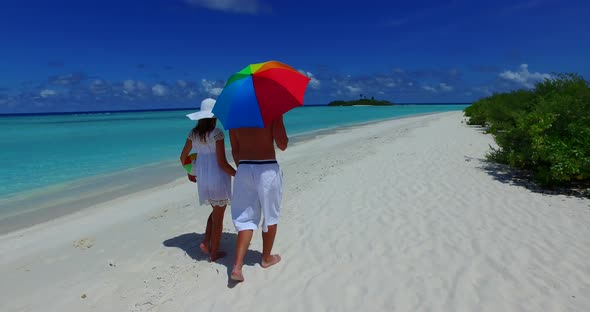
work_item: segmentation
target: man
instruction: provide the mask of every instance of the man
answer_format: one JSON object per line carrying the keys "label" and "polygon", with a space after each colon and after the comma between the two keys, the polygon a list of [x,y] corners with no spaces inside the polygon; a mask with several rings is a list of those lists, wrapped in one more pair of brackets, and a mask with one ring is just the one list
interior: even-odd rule
{"label": "man", "polygon": [[232,219],[238,233],[235,263],[230,278],[235,281],[240,282],[245,281],[242,272],[243,260],[253,235],[253,231],[257,229],[261,219],[261,213],[264,217],[262,227],[263,248],[261,266],[267,268],[279,262],[282,258],[277,254],[272,256],[271,252],[276,234],[282,197],[282,175],[275,154],[275,144],[281,150],[286,150],[288,143],[288,139],[284,125],[282,115],[265,128],[237,128],[229,131],[233,157],[237,167],[237,171],[235,176],[231,206]]}

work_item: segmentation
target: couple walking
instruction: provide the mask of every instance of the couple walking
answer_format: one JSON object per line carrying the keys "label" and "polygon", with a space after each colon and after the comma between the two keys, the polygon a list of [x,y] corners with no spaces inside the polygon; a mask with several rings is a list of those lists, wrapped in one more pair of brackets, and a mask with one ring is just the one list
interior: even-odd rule
{"label": "couple walking", "polygon": [[[229,130],[232,156],[237,167],[236,171],[228,162],[225,155],[224,133],[216,125],[216,119],[212,111],[216,100],[206,99],[201,102],[201,111],[188,115],[192,120],[198,120],[197,125],[190,131],[179,161],[184,161],[193,148],[198,154],[196,165],[196,177],[189,174],[189,180],[194,182],[198,179],[198,195],[200,204],[209,204],[214,208],[208,218],[204,240],[199,244],[202,251],[209,254],[212,262],[226,255],[219,248],[225,209],[231,198],[231,210],[232,220],[238,234],[234,266],[230,278],[235,281],[245,281],[242,272],[243,261],[254,232],[258,227],[263,215],[262,230],[263,247],[261,265],[264,269],[281,261],[279,254],[271,254],[280,213],[282,194],[282,175],[275,156],[275,145],[283,151],[287,148],[288,140],[282,116],[278,118],[265,128],[238,128]],[[234,176],[233,195],[231,191],[231,176]]]}

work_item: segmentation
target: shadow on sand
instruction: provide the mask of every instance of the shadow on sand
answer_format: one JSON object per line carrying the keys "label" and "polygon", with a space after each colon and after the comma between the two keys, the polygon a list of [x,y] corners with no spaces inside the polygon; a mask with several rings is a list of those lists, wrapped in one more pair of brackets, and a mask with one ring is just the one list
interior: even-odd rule
{"label": "shadow on sand", "polygon": [[[186,233],[162,242],[165,247],[174,247],[182,249],[188,256],[197,261],[209,261],[209,255],[205,254],[200,250],[199,245],[204,238],[204,234],[190,233]],[[234,256],[237,240],[237,234],[224,232],[221,237],[220,248],[223,251],[227,252],[227,255],[223,258],[217,260],[216,263],[220,264],[226,267],[228,280],[228,287],[233,288],[238,284],[229,278],[233,268]],[[248,250],[244,259],[244,265],[249,266],[253,266],[260,263],[262,255],[259,251]]]}
{"label": "shadow on sand", "polygon": [[532,192],[547,195],[562,195],[580,198],[590,198],[590,186],[586,184],[579,184],[573,183],[568,186],[551,188],[542,188],[540,185],[533,181],[531,173],[512,168],[507,165],[495,163],[484,159],[475,159],[466,156],[465,161],[477,160],[482,164],[478,167],[498,181],[507,184],[524,187]]}

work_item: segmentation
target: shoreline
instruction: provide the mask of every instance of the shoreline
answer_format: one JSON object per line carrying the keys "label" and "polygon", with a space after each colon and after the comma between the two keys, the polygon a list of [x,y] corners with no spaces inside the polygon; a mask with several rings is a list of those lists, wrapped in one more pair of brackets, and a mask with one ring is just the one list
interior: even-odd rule
{"label": "shoreline", "polygon": [[223,224],[221,247],[229,255],[212,264],[199,248],[211,206],[198,206],[193,184],[179,179],[168,184],[110,200],[48,222],[0,236],[0,311],[61,311],[65,312],[156,311],[226,311],[245,310],[432,311],[585,311],[589,309],[590,259],[590,200],[568,196],[540,194],[504,179],[486,167],[484,155],[493,144],[493,137],[463,123],[462,112],[450,112],[381,122],[316,137],[293,145],[277,156],[284,178],[284,192],[279,229],[273,252],[281,254],[282,262],[266,270],[259,265],[262,248],[261,230],[257,230],[247,251],[244,268],[245,282],[237,285],[227,283],[232,268],[237,236],[227,208]]}
{"label": "shoreline", "polygon": [[[120,171],[83,178],[33,190],[17,193],[0,200],[0,207],[3,211],[0,215],[0,235],[6,234],[44,223],[78,212],[114,199],[127,196],[147,190],[160,187],[186,179],[184,169],[180,167],[176,161],[164,161]],[[432,112],[405,116],[389,117],[358,123],[353,123],[319,129],[292,135],[290,139],[292,146],[324,136],[374,124],[400,119],[412,118],[436,114],[443,114],[447,112]],[[142,178],[141,183],[134,183],[139,175],[146,175],[148,178]],[[229,161],[231,158],[230,149],[226,148],[226,153]],[[72,192],[79,196],[71,196]]]}
{"label": "shoreline", "polygon": [[[0,218],[20,199],[61,187],[67,187],[78,182],[84,183],[84,179],[101,176],[144,166],[156,165],[162,162],[175,161],[177,145],[184,143],[183,137],[187,127],[190,123],[183,122],[178,116],[167,113],[161,114],[156,111],[160,119],[171,126],[164,136],[160,137],[149,153],[142,157],[141,151],[146,148],[145,144],[135,144],[128,146],[123,146],[120,139],[114,148],[106,148],[104,155],[83,152],[78,156],[82,159],[63,155],[58,157],[58,153],[50,152],[49,157],[37,165],[44,166],[54,174],[42,175],[37,179],[25,178],[39,174],[30,166],[18,171],[20,164],[16,156],[9,153],[8,166],[2,170],[4,174],[3,184],[0,190]],[[369,108],[364,109],[313,107],[309,107],[310,111],[296,109],[286,121],[287,128],[291,136],[336,127],[362,123],[367,121],[387,119],[402,116],[412,116],[427,112],[433,112],[463,110],[466,106],[456,105],[445,108],[438,108],[431,105],[424,108],[415,105],[410,107],[397,107],[385,110]],[[78,119],[72,120],[62,116],[56,120],[52,119],[48,121],[52,126],[52,131],[61,131],[61,126],[53,126],[64,122],[66,127],[79,127]],[[90,121],[95,121],[100,124],[109,123],[111,119],[118,124],[126,118],[120,117],[107,117],[101,115],[92,117]],[[18,143],[12,143],[8,146],[13,151],[21,150],[26,153],[34,153]],[[135,120],[137,125],[143,125],[138,121],[145,118],[150,119],[149,115],[142,114]],[[14,140],[4,137],[9,142],[20,142],[20,140]],[[11,205],[2,204],[8,202],[1,199],[10,199]],[[89,157],[89,162],[84,161],[84,157]],[[104,159],[105,155],[113,155],[108,157]],[[229,148],[229,141],[225,144]],[[103,156],[103,161],[98,160]],[[111,157],[113,161],[107,161]]]}

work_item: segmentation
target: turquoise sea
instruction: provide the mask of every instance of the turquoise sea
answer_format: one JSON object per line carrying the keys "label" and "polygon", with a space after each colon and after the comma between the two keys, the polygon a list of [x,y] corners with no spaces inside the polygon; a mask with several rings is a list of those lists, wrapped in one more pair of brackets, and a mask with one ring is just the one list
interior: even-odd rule
{"label": "turquoise sea", "polygon": [[[177,160],[187,135],[195,123],[184,116],[194,110],[134,112],[22,116],[0,116],[0,199],[0,219],[3,214],[12,214],[21,209],[33,209],[27,199],[43,194],[56,194],[79,182],[91,185],[98,180],[105,185],[109,183],[108,176],[117,181],[125,177],[115,175],[121,172],[131,173],[135,169],[174,166],[172,173],[167,174],[168,179],[182,176],[183,172]],[[462,110],[468,105],[399,105],[391,107],[360,106],[356,107],[327,107],[317,106],[296,108],[285,115],[285,124],[290,137],[321,130],[385,119],[444,111]]]}

